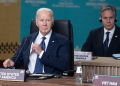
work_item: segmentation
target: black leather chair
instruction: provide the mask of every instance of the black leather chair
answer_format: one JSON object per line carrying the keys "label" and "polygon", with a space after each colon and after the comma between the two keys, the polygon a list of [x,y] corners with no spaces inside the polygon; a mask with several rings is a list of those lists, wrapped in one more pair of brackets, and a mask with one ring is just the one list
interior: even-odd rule
{"label": "black leather chair", "polygon": [[[68,69],[65,71],[64,71],[63,75],[66,75],[73,76],[75,71],[74,68],[74,54],[73,39],[73,32],[72,23],[71,25],[70,20],[62,20],[58,19],[60,20],[55,19],[54,22],[54,27],[53,25],[52,30],[67,37],[70,41],[70,48],[69,52],[70,50],[69,54]],[[37,26],[36,25],[35,19],[32,19],[31,22],[30,30],[30,34],[31,34],[39,30]]]}

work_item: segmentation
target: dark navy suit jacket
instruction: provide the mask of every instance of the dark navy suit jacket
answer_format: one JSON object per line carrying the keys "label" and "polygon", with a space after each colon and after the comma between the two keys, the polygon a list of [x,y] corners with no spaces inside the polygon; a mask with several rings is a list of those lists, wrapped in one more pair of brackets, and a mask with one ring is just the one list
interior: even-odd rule
{"label": "dark navy suit jacket", "polygon": [[[102,27],[97,29],[91,30],[91,33],[90,31],[89,35],[86,41],[83,45],[81,51],[89,51],[93,52],[93,56],[100,56],[104,57],[104,52],[103,43],[104,31],[104,27]],[[119,53],[120,53],[120,29],[116,24],[115,26],[115,30],[112,38],[110,43],[105,57],[112,57],[112,54]]]}
{"label": "dark navy suit jacket", "polygon": [[[65,37],[52,31],[52,32],[48,45],[46,52],[44,52],[40,60],[44,65],[44,69],[45,73],[51,73],[58,74],[62,74],[63,71],[67,69],[68,64],[69,50],[69,42],[68,38]],[[29,59],[31,44],[36,38],[39,32],[35,32],[37,33],[34,33],[23,38],[22,42],[14,56],[11,60],[13,60],[15,63],[15,68],[20,68],[22,64],[24,64],[24,68],[27,69],[28,67]],[[17,61],[16,59],[17,57]]]}

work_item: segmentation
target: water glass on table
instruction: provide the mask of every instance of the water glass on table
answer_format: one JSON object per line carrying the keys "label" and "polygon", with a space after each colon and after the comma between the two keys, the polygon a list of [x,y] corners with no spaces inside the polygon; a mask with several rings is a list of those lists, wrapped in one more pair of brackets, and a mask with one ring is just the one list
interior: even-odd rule
{"label": "water glass on table", "polygon": [[92,83],[93,82],[94,70],[90,69],[88,69],[87,72],[87,81],[88,83]]}

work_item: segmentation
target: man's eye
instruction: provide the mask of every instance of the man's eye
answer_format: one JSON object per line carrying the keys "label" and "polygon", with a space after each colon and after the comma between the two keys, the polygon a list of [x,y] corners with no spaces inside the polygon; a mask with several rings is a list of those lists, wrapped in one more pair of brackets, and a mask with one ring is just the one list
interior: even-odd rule
{"label": "man's eye", "polygon": [[42,21],[44,20],[39,20]]}
{"label": "man's eye", "polygon": [[105,16],[104,19],[107,19]]}
{"label": "man's eye", "polygon": [[51,20],[46,20],[49,21]]}
{"label": "man's eye", "polygon": [[113,17],[110,17],[110,19],[113,19]]}

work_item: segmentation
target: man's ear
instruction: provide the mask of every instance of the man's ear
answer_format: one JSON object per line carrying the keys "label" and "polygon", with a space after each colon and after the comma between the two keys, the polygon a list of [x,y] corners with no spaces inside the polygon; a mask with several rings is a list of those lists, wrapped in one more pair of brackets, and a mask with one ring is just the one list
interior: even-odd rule
{"label": "man's ear", "polygon": [[37,22],[36,25],[38,28]]}
{"label": "man's ear", "polygon": [[37,20],[36,22],[36,26],[38,27]]}

